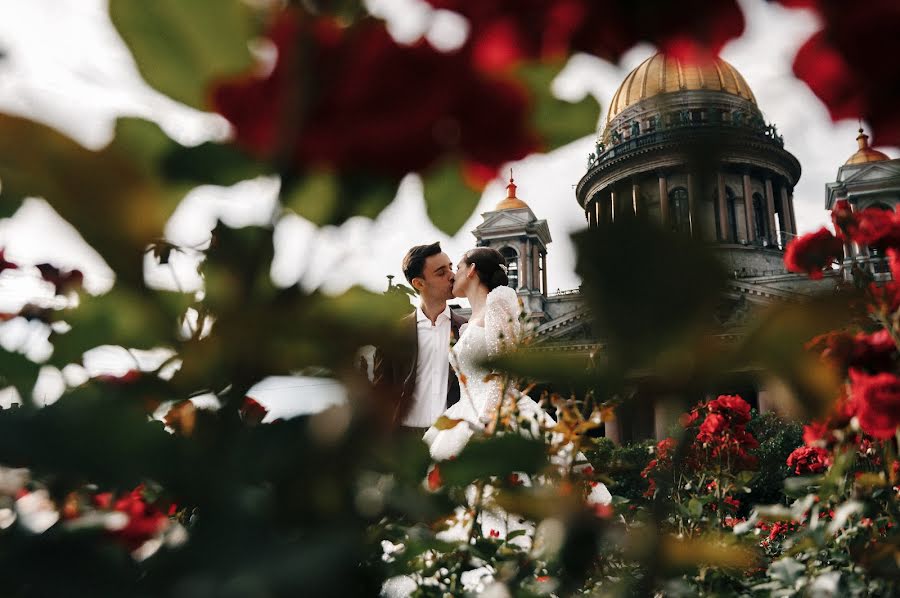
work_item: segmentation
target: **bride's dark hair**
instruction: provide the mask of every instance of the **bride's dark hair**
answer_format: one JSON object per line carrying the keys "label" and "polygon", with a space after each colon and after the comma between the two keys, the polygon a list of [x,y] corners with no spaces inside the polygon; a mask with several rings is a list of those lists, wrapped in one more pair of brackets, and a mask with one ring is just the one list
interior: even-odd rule
{"label": "bride's dark hair", "polygon": [[495,249],[487,247],[477,247],[466,252],[464,258],[465,264],[474,265],[479,279],[488,289],[489,291],[501,286],[506,286],[509,282],[506,270],[505,260],[501,253]]}

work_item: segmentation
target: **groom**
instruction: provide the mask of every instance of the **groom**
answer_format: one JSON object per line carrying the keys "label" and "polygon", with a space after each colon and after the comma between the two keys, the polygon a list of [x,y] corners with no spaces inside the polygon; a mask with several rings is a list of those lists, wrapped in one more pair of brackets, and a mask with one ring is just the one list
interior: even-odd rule
{"label": "groom", "polygon": [[405,255],[402,262],[403,273],[420,298],[419,305],[414,312],[403,318],[404,340],[401,346],[376,350],[374,366],[374,383],[380,394],[391,398],[390,422],[393,429],[420,435],[436,421],[446,408],[458,401],[460,396],[459,382],[449,363],[449,348],[452,341],[458,340],[460,328],[466,321],[463,316],[453,313],[446,303],[452,296],[454,277],[452,262],[437,243],[412,247]]}

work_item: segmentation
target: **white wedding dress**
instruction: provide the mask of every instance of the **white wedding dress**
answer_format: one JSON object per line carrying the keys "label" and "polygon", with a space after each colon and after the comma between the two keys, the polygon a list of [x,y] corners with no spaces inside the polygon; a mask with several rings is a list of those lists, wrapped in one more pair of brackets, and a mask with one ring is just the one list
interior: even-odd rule
{"label": "white wedding dress", "polygon": [[520,421],[531,422],[536,433],[539,423],[552,426],[555,422],[531,399],[512,388],[505,388],[504,380],[499,376],[495,376],[482,365],[485,359],[496,357],[515,348],[522,339],[521,310],[516,292],[512,288],[504,286],[495,288],[488,294],[485,307],[484,326],[465,323],[458,341],[450,350],[450,361],[460,381],[460,400],[444,412],[443,416],[450,420],[464,420],[450,429],[440,430],[432,426],[425,434],[423,440],[428,444],[432,458],[436,461],[446,460],[458,454],[477,430],[484,430],[495,420],[502,396],[516,401]]}

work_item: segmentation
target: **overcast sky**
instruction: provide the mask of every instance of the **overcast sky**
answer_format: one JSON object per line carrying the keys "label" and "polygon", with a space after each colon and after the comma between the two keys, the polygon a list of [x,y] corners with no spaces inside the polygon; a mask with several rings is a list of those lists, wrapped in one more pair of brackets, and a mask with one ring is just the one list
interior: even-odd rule
{"label": "overcast sky", "polygon": [[[0,46],[7,56],[0,64],[0,110],[33,118],[56,127],[92,149],[108,143],[116,116],[133,115],[154,119],[174,138],[188,144],[227,134],[227,125],[215,116],[188,109],[151,90],[138,75],[130,55],[110,23],[104,0],[0,0]],[[777,124],[789,150],[799,158],[804,172],[795,192],[795,206],[800,232],[813,230],[828,220],[823,208],[825,183],[833,179],[837,169],[855,149],[856,121],[833,124],[819,100],[791,74],[791,60],[797,48],[818,26],[810,12],[789,10],[763,0],[743,0],[748,25],[744,36],[725,47],[723,57],[736,66],[750,84],[767,119]],[[400,275],[399,259],[410,245],[441,239],[453,259],[474,243],[470,232],[505,193],[503,180],[488,186],[478,208],[459,234],[449,240],[428,222],[417,177],[406,178],[394,203],[375,222],[356,218],[339,228],[316,229],[298,217],[289,217],[279,225],[276,263],[272,274],[284,285],[301,278],[304,285],[338,291],[354,283],[382,289],[387,274]],[[554,240],[549,249],[548,274],[550,289],[578,286],[569,234],[584,225],[583,215],[575,201],[573,187],[585,171],[585,158],[592,149],[593,134],[551,153],[531,156],[513,165],[520,195],[540,218],[547,218]],[[26,206],[14,221],[0,226],[0,242],[11,256],[27,261],[53,260],[87,269],[89,289],[100,290],[112,281],[98,256],[79,247],[78,239],[59,222],[52,222],[44,205],[35,202]],[[207,188],[192,193],[174,216],[166,232],[175,241],[192,243],[203,240],[215,215],[226,215],[234,224],[264,220],[277,188],[277,180],[258,180],[230,190]],[[556,91],[564,97],[576,98],[592,92],[604,106],[628,71],[653,52],[653,47],[635,47],[618,66],[586,56],[575,57],[556,83]],[[429,29],[425,17],[429,11],[415,0],[372,0],[371,5],[391,19],[396,36],[407,39],[425,33],[438,43],[453,45],[465,34],[457,19],[441,18]],[[310,236],[317,236],[320,248],[310,261],[306,252]],[[155,274],[157,285],[173,285],[171,271]],[[198,283],[185,268],[181,285],[190,288]],[[35,230],[48,231],[48,227],[59,234],[33,234]]]}

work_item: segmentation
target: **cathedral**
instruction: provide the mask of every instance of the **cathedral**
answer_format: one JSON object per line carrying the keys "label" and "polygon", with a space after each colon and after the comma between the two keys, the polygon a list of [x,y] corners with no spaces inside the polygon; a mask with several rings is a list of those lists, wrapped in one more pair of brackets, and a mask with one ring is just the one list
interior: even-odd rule
{"label": "cathedral", "polygon": [[[802,172],[798,160],[787,150],[775,124],[766,123],[753,93],[741,74],[723,59],[706,65],[687,64],[658,52],[628,74],[611,100],[595,149],[588,158],[587,171],[575,186],[575,198],[589,228],[637,213],[709,244],[730,275],[716,318],[723,335],[741,335],[742,324],[754,308],[782,301],[795,301],[834,289],[855,262],[879,279],[890,275],[883,258],[872,249],[847,245],[842,269],[827,272],[821,281],[785,271],[783,249],[797,233],[792,192]],[[591,315],[578,289],[548,293],[546,259],[551,238],[546,220],[539,219],[526,202],[517,196],[517,187],[511,175],[506,196],[472,232],[479,245],[497,248],[507,259],[510,286],[516,288],[528,317],[535,325],[532,350],[562,352],[587,358],[602,341],[593,333]],[[857,151],[838,170],[836,181],[825,184],[825,209],[831,209],[838,200],[847,200],[854,210],[894,209],[900,201],[900,162],[869,146],[867,135],[860,129]],[[661,405],[641,421],[607,423],[606,435],[618,442],[664,436],[672,421]],[[773,408],[765,387],[740,388],[742,395],[762,412]],[[715,154],[715,168],[701,156]]]}

